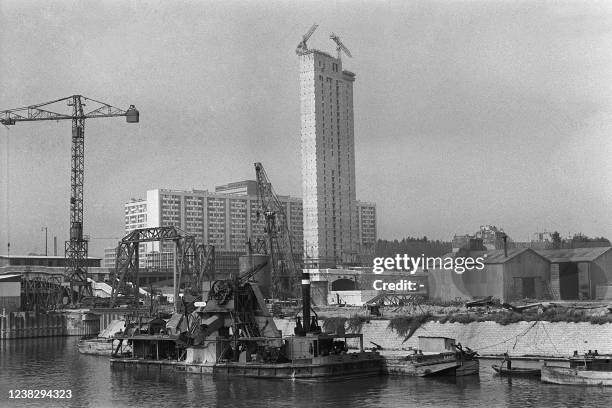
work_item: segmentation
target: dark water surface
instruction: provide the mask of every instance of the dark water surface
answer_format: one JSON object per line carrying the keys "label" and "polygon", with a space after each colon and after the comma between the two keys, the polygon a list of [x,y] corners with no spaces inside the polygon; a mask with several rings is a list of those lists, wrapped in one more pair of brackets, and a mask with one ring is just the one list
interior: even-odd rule
{"label": "dark water surface", "polygon": [[[135,369],[111,369],[107,357],[82,355],[78,353],[76,346],[78,338],[70,337],[0,341],[0,406],[16,407],[45,406],[102,407],[110,406],[177,407],[189,406],[200,407],[332,407],[444,407],[448,406],[485,407],[612,407],[612,388],[549,385],[540,383],[538,379],[511,379],[495,376],[488,361],[481,362],[481,372],[479,376],[443,379],[403,377],[383,377],[340,382],[314,383],[236,378],[231,380],[214,378],[210,376],[162,371],[149,372]],[[11,389],[72,390],[72,399],[9,399]]]}

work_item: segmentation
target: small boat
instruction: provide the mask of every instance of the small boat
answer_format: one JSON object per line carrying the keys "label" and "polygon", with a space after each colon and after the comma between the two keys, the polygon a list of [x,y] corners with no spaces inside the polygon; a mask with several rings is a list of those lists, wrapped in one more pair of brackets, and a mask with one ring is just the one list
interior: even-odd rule
{"label": "small boat", "polygon": [[539,368],[534,369],[526,368],[514,367],[510,369],[499,365],[492,365],[492,367],[497,373],[501,375],[512,376],[540,376],[541,372]]}
{"label": "small boat", "polygon": [[590,352],[582,356],[578,356],[577,352],[569,359],[570,367],[551,366],[544,364],[541,377],[543,382],[550,383],[568,385],[583,385],[612,386],[612,355],[599,355],[596,350],[594,354]]}

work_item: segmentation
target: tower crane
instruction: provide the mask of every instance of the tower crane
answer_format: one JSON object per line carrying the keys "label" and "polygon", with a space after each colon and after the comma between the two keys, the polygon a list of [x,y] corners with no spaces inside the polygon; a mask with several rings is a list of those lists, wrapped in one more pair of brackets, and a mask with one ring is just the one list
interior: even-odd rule
{"label": "tower crane", "polygon": [[293,257],[293,251],[290,232],[288,228],[288,218],[282,204],[273,190],[262,163],[255,163],[257,190],[259,208],[257,212],[257,218],[265,221],[264,231],[272,270],[272,298],[293,296],[296,289],[294,284],[298,278],[298,269]]}
{"label": "tower crane", "polygon": [[338,59],[340,59],[341,55],[341,51],[343,51],[347,56],[352,58],[352,56],[350,52],[346,46],[342,43],[340,39],[336,34],[332,33],[330,35],[330,39],[331,39],[336,43],[337,47],[337,51]]}
{"label": "tower crane", "polygon": [[53,120],[72,120],[70,220],[69,240],[65,244],[66,273],[70,286],[71,301],[73,305],[79,303],[84,295],[92,295],[87,279],[88,240],[83,235],[83,194],[84,172],[84,151],[85,119],[116,117],[125,116],[128,123],[139,123],[139,113],[133,104],[126,111],[109,104],[79,95],[73,95],[64,98],[19,108],[0,111],[0,123],[6,126],[14,125],[18,122]]}
{"label": "tower crane", "polygon": [[315,22],[307,32],[308,33],[304,34],[302,40],[298,45],[296,49],[296,54],[300,55],[305,54],[308,50],[306,43],[307,41],[312,35],[318,26]]}

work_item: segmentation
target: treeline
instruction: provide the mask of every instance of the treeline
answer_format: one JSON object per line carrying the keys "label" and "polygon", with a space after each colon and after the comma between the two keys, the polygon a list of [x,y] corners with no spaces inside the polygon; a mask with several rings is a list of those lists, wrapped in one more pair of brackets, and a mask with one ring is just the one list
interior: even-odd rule
{"label": "treeline", "polygon": [[407,237],[400,240],[394,240],[392,241],[380,239],[376,242],[375,253],[375,257],[393,257],[397,254],[406,254],[412,257],[417,257],[422,255],[434,257],[443,255],[452,251],[452,243],[438,240],[432,241],[425,236],[421,238],[415,237]]}
{"label": "treeline", "polygon": [[570,239],[562,239],[558,231],[556,231],[551,234],[552,242],[551,247],[555,249],[582,248],[593,247],[612,246],[610,242],[607,238],[603,237],[597,237],[591,238],[587,236],[580,234],[576,234]]}

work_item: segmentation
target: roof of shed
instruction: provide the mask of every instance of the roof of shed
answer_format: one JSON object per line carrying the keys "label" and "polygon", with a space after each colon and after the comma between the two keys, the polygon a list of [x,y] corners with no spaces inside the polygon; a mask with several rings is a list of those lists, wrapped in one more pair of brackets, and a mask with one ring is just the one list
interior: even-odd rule
{"label": "roof of shed", "polygon": [[470,251],[466,254],[464,253],[460,255],[456,253],[450,253],[443,256],[442,258],[448,258],[446,257],[454,258],[458,256],[463,257],[469,257],[473,258],[484,257],[484,264],[499,264],[504,263],[526,252],[531,252],[537,255],[542,256],[542,255],[532,249],[528,248],[513,248],[507,250],[507,257],[504,249],[492,250],[474,251]]}
{"label": "roof of shed", "polygon": [[608,251],[612,250],[612,247],[592,247],[590,248],[557,249],[536,250],[536,252],[548,259],[551,263],[574,262],[592,262]]}
{"label": "roof of shed", "polygon": [[5,281],[12,282],[21,281],[21,275],[15,274],[3,274],[5,275],[0,275],[0,281]]}

